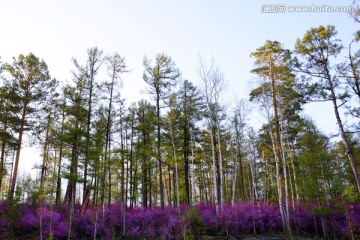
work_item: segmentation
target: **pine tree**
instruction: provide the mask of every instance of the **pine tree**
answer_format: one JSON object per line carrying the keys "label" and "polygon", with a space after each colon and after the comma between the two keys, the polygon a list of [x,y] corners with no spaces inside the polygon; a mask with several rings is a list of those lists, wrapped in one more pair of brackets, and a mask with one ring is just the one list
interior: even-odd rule
{"label": "pine tree", "polygon": [[79,73],[75,73],[76,78],[84,78],[84,81],[86,92],[84,92],[87,96],[87,110],[86,133],[85,156],[84,163],[84,169],[83,190],[83,194],[87,193],[88,171],[89,162],[90,140],[90,131],[92,120],[93,102],[95,98],[95,92],[96,82],[95,78],[103,62],[104,62],[103,51],[97,48],[98,47],[94,47],[87,50],[87,61],[84,66],[80,65],[76,59],[72,60]]}
{"label": "pine tree", "polygon": [[250,72],[254,73],[266,80],[263,86],[252,91],[251,95],[256,95],[264,89],[269,89],[271,93],[270,93],[273,111],[273,121],[275,132],[273,139],[274,151],[276,167],[276,174],[278,189],[280,212],[282,217],[284,229],[290,230],[288,203],[288,189],[286,174],[287,174],[286,163],[282,147],[281,130],[281,116],[279,103],[278,86],[279,82],[293,78],[293,74],[291,72],[289,67],[290,59],[290,52],[282,47],[280,43],[276,41],[269,41],[268,39],[262,47],[258,48],[256,52],[251,53],[251,56],[255,58],[255,63],[257,67]]}
{"label": "pine tree", "polygon": [[167,95],[172,87],[176,84],[176,80],[180,77],[180,73],[172,59],[164,54],[158,54],[155,59],[155,62],[153,66],[151,66],[151,61],[145,57],[144,61],[144,65],[145,69],[143,76],[144,81],[150,86],[149,91],[150,94],[154,95],[156,103],[157,135],[157,157],[159,172],[159,181],[160,199],[161,207],[163,210],[165,205],[164,196],[163,171],[162,167],[161,144],[161,126],[160,103],[160,99],[166,99]]}
{"label": "pine tree", "polygon": [[334,26],[321,26],[317,28],[312,28],[308,31],[306,33],[302,39],[298,39],[296,43],[295,50],[297,54],[301,59],[295,59],[295,67],[299,72],[304,74],[305,78],[303,83],[305,94],[309,100],[314,100],[331,101],[342,140],[346,149],[347,156],[351,166],[354,176],[358,191],[360,194],[360,180],[358,168],[355,161],[353,153],[350,147],[348,138],[346,135],[343,123],[338,109],[343,105],[346,100],[347,94],[340,91],[340,85],[338,73],[332,71],[333,66],[331,61],[341,52],[342,47],[340,40],[334,39],[337,33]]}
{"label": "pine tree", "polygon": [[[182,134],[183,147],[182,147],[184,162],[184,174],[186,197],[186,203],[189,205],[194,204],[191,200],[191,196],[190,187],[194,188],[196,184],[192,181],[190,185],[189,168],[189,159],[191,151],[191,133],[194,132],[196,122],[201,120],[204,109],[204,105],[200,91],[188,80],[184,80],[181,85],[179,90],[177,94],[181,115],[181,125],[183,133]],[[191,167],[194,168],[193,164]]]}
{"label": "pine tree", "polygon": [[15,93],[20,100],[19,105],[21,109],[19,130],[18,135],[14,171],[9,195],[9,199],[12,200],[14,196],[18,171],[21,150],[24,132],[28,130],[34,130],[36,122],[32,120],[37,115],[41,114],[44,108],[55,92],[56,85],[56,80],[51,78],[46,63],[31,53],[26,56],[20,54],[17,59],[13,57],[13,64],[6,64],[6,69],[12,78],[11,81],[16,88]]}

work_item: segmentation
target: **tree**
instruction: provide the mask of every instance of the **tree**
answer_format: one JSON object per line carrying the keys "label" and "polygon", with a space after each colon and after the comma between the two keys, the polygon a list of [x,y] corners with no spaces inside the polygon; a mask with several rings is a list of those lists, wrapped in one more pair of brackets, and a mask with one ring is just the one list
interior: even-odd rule
{"label": "tree", "polygon": [[13,63],[5,66],[12,79],[11,80],[16,87],[15,94],[19,97],[20,101],[19,105],[21,109],[20,124],[18,127],[18,136],[14,170],[9,197],[11,201],[14,196],[20,157],[21,150],[24,132],[28,130],[34,130],[35,126],[35,116],[42,113],[44,107],[54,95],[56,86],[56,80],[51,78],[46,63],[31,53],[26,56],[20,54],[17,59],[13,57]]}
{"label": "tree", "polygon": [[6,166],[6,156],[8,152],[16,147],[16,139],[15,135],[17,127],[20,121],[18,114],[20,110],[19,105],[19,97],[15,93],[15,89],[13,84],[5,79],[4,80],[3,86],[0,86],[0,139],[1,143],[0,168],[0,191],[1,193],[3,179],[7,173]]}
{"label": "tree", "polygon": [[[288,209],[286,169],[286,165],[282,150],[280,117],[277,85],[279,81],[286,80],[293,77],[289,67],[290,59],[290,52],[282,47],[280,43],[276,41],[270,41],[268,39],[262,47],[258,48],[256,52],[251,53],[251,56],[255,58],[255,63],[257,67],[251,71],[270,83],[266,83],[261,89],[268,88],[271,92],[271,97],[273,112],[273,121],[275,132],[275,136],[273,139],[274,151],[276,166],[276,174],[278,189],[280,212],[282,217],[284,228],[290,230],[289,214]],[[260,90],[256,89],[252,91],[251,95],[255,95]],[[286,207],[284,210],[283,206],[285,202]],[[283,187],[285,184],[285,193]]]}
{"label": "tree", "polygon": [[107,57],[106,61],[108,70],[108,73],[110,77],[110,81],[105,83],[109,95],[108,100],[107,116],[105,134],[105,144],[104,161],[109,163],[108,164],[109,191],[108,202],[110,205],[111,197],[111,180],[110,161],[111,139],[112,116],[113,108],[113,103],[116,92],[117,89],[121,87],[121,74],[127,71],[124,58],[117,53],[115,53],[111,56]]}
{"label": "tree", "polygon": [[[176,202],[174,196],[174,206],[176,205],[180,212],[180,202],[179,181],[178,167],[177,152],[177,146],[175,139],[177,135],[178,135],[176,130],[180,129],[179,128],[180,113],[179,108],[176,108],[177,103],[175,94],[174,94],[170,97],[169,104],[170,110],[167,114],[166,118],[165,119],[169,129],[168,130],[170,137],[171,141],[170,139],[172,150],[172,154],[168,154],[173,156],[175,172],[175,179],[174,190],[176,198]],[[185,173],[186,177],[188,177],[188,173],[185,168]],[[188,193],[187,191],[186,195],[189,197]],[[187,202],[188,204],[189,199],[190,198],[188,198]],[[186,178],[185,180],[185,186],[186,184]],[[170,176],[169,178],[169,183],[170,181]],[[171,183],[168,185],[171,186]],[[169,203],[171,202],[170,200]]]}
{"label": "tree", "polygon": [[184,80],[181,85],[179,90],[177,94],[179,100],[180,108],[181,117],[183,147],[184,167],[184,173],[186,196],[186,202],[189,206],[190,204],[191,197],[190,192],[190,186],[195,187],[195,183],[192,181],[190,185],[189,170],[189,159],[191,147],[190,145],[191,139],[191,132],[193,132],[195,128],[195,123],[201,120],[202,116],[202,112],[204,111],[204,106],[202,101],[202,97],[199,90],[188,80]]}
{"label": "tree", "polygon": [[[213,167],[213,178],[214,190],[213,188],[217,208],[216,209],[218,213],[218,206],[219,204],[222,211],[224,202],[223,175],[223,171],[222,152],[221,148],[220,127],[220,122],[221,120],[219,114],[222,110],[220,105],[219,100],[226,86],[223,74],[219,68],[215,66],[213,58],[209,66],[200,58],[200,63],[199,76],[203,82],[203,95],[204,93],[207,109],[206,114],[209,122],[211,139]],[[216,161],[218,157],[219,161]],[[215,148],[218,146],[218,149]]]}
{"label": "tree", "polygon": [[[320,133],[312,122],[308,121],[304,121],[304,131],[299,140],[300,149],[299,154],[299,172],[302,180],[300,184],[300,191],[303,197],[303,199],[309,202],[314,201],[318,203],[319,210],[321,210],[325,203],[329,200],[326,196],[329,196],[330,188],[329,180],[331,180],[333,171],[332,172],[331,166],[335,165],[331,162],[331,156],[328,151],[328,139]],[[327,231],[325,225],[325,220],[323,215],[320,216],[324,237],[327,238]]]}
{"label": "tree", "polygon": [[244,98],[236,102],[236,106],[234,112],[233,121],[233,128],[235,132],[233,133],[234,137],[235,146],[234,169],[234,176],[232,190],[232,194],[231,203],[233,204],[235,203],[235,199],[237,176],[237,172],[239,168],[240,174],[240,199],[245,202],[245,192],[244,171],[244,167],[243,158],[245,154],[243,151],[243,146],[245,142],[245,131],[247,123],[247,118],[250,111],[249,107],[247,103],[248,103]]}
{"label": "tree", "polygon": [[350,98],[345,106],[347,109],[349,114],[356,118],[360,118],[360,109],[358,104],[352,105],[351,103],[356,102],[354,103],[359,103],[360,99],[360,50],[357,49],[356,51],[353,50],[354,44],[358,44],[360,40],[360,32],[356,32],[354,39],[350,43],[348,47],[348,59],[344,62],[336,65],[337,69],[339,72],[339,77],[345,80],[345,84],[348,93],[354,93],[349,96],[354,95],[353,102],[351,98]]}
{"label": "tree", "polygon": [[58,134],[59,155],[59,157],[57,169],[57,175],[56,192],[55,201],[56,205],[60,205],[61,197],[61,169],[63,156],[64,136],[64,128],[66,101],[65,96],[63,93],[62,100],[62,101],[58,103],[58,107],[60,111],[61,115],[60,131]]}
{"label": "tree", "polygon": [[179,70],[176,67],[174,62],[169,57],[164,54],[158,54],[155,59],[155,62],[153,66],[151,66],[151,61],[145,57],[144,60],[144,64],[145,70],[143,76],[144,81],[150,86],[149,93],[154,95],[156,103],[157,135],[157,155],[156,157],[158,162],[159,172],[160,196],[161,208],[163,209],[165,205],[164,200],[164,189],[162,171],[161,144],[161,128],[160,105],[160,100],[165,99],[170,91],[171,87],[175,85],[178,78],[179,78],[180,74]]}
{"label": "tree", "polygon": [[[155,138],[154,133],[156,125],[156,108],[146,101],[142,100],[138,102],[137,106],[132,106],[129,112],[134,112],[135,117],[134,121],[136,124],[133,130],[137,132],[136,143],[133,149],[137,152],[133,154],[139,159],[140,171],[141,184],[142,206],[146,208],[147,206],[151,207],[152,203],[152,186],[151,173],[153,164],[151,160],[154,155],[154,147],[155,149],[154,142]],[[134,138],[136,136],[131,136]]]}
{"label": "tree", "polygon": [[68,181],[64,202],[70,205],[75,202],[76,188],[76,184],[79,180],[78,171],[79,159],[82,152],[82,143],[84,139],[85,134],[84,126],[86,121],[86,117],[87,113],[84,105],[86,100],[83,95],[84,95],[85,82],[84,77],[74,77],[75,86],[67,86],[63,89],[66,102],[65,111],[67,119],[63,125],[63,143],[67,145],[69,149],[68,152],[68,157],[70,161],[68,174],[64,174]]}
{"label": "tree", "polygon": [[104,60],[103,51],[97,48],[98,47],[94,47],[87,50],[88,57],[87,62],[85,66],[81,66],[76,59],[72,60],[79,73],[74,75],[78,78],[84,78],[87,92],[88,96],[87,101],[87,107],[88,107],[87,111],[86,134],[85,156],[84,163],[84,177],[83,184],[84,182],[83,190],[85,195],[87,188],[87,181],[89,160],[90,140],[90,132],[92,113],[93,104],[94,96],[95,81],[95,77]]}
{"label": "tree", "polygon": [[[296,53],[303,61],[296,58],[295,61],[295,67],[299,72],[304,74],[306,82],[302,83],[306,92],[306,96],[311,100],[314,98],[324,101],[332,101],[334,112],[342,140],[346,149],[347,156],[351,166],[359,194],[360,192],[360,181],[358,168],[355,162],[353,153],[350,147],[340,115],[339,108],[344,104],[347,94],[340,91],[340,83],[338,73],[333,71],[334,67],[330,62],[341,52],[342,46],[339,40],[334,39],[337,33],[334,26],[329,25],[328,27],[321,26],[317,28],[312,28],[306,32],[303,38],[296,41],[295,49]],[[338,102],[340,99],[341,103]]]}

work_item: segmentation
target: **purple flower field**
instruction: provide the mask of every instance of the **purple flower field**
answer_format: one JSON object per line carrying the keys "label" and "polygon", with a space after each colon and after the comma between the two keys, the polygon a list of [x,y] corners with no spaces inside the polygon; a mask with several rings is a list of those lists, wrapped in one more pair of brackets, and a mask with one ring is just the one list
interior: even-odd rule
{"label": "purple flower field", "polygon": [[[277,206],[270,204],[239,203],[233,206],[225,205],[217,215],[215,206],[205,205],[196,205],[192,209],[182,205],[181,209],[168,207],[163,210],[157,207],[150,209],[133,208],[125,210],[121,204],[114,204],[109,206],[92,208],[80,213],[80,206],[75,206],[71,231],[71,239],[111,239],[191,239],[195,236],[202,235],[239,236],[243,234],[257,234],[282,232],[281,217]],[[67,206],[45,206],[41,207],[29,204],[19,204],[11,206],[4,202],[0,206],[0,239],[68,239],[69,231],[70,213]],[[360,204],[333,204],[320,208],[313,204],[303,204],[291,210],[290,218],[293,235],[309,237],[323,236],[324,227],[329,239],[357,239],[360,235]]]}

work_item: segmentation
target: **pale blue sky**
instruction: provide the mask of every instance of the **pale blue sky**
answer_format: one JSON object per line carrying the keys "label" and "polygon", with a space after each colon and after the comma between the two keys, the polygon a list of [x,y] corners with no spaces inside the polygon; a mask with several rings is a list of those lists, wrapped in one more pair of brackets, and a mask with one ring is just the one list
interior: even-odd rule
{"label": "pale blue sky", "polygon": [[[51,76],[63,81],[71,79],[71,72],[74,68],[71,61],[74,56],[81,62],[85,61],[86,50],[90,47],[97,46],[107,53],[118,52],[125,57],[127,64],[132,72],[124,76],[123,95],[129,103],[145,96],[141,92],[145,86],[142,77],[143,68],[142,63],[144,55],[153,58],[158,52],[163,52],[171,56],[183,74],[183,78],[198,83],[197,71],[199,54],[206,58],[213,57],[224,73],[229,86],[225,101],[231,102],[235,95],[239,98],[247,98],[250,91],[249,83],[255,79],[249,72],[253,67],[253,60],[248,56],[267,40],[276,40],[284,44],[284,47],[292,49],[297,38],[302,37],[308,29],[321,25],[334,24],[338,31],[338,38],[342,39],[345,46],[349,43],[353,33],[359,28],[346,13],[261,13],[262,4],[313,5],[345,6],[351,4],[351,0],[316,1],[282,0],[256,0],[252,1],[226,0],[112,0],[97,1],[93,0],[34,0],[30,1],[16,0],[0,0],[0,55],[3,61],[11,61],[11,57],[31,52],[45,60],[49,67]],[[325,131],[338,132],[331,106],[322,104],[307,109],[307,113],[316,120],[320,128]],[[30,151],[22,152],[22,159],[28,156]]]}

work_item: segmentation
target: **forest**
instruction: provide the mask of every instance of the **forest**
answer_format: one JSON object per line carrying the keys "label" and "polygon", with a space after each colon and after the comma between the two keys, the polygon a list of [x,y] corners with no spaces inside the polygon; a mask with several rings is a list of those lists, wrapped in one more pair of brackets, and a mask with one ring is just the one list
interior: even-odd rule
{"label": "forest", "polygon": [[[304,237],[322,239],[360,239],[360,140],[359,136],[360,98],[360,32],[355,33],[351,43],[338,40],[335,25],[314,27],[299,35],[293,49],[285,49],[281,42],[267,40],[250,54],[254,64],[251,72],[258,81],[247,99],[238,99],[231,107],[222,102],[223,95],[227,94],[224,73],[214,59],[199,58],[197,74],[201,84],[197,85],[183,76],[174,59],[164,53],[143,59],[143,81],[147,84],[146,95],[150,98],[128,103],[122,96],[122,77],[130,70],[125,57],[118,53],[106,53],[98,47],[89,47],[85,63],[73,58],[72,81],[68,83],[52,78],[45,60],[31,53],[14,57],[11,63],[1,63],[0,96],[0,239],[195,239],[204,236],[238,237],[244,234],[283,233],[286,239]],[[304,105],[313,102],[330,102],[338,128],[338,135],[332,136],[320,131],[311,117],[303,114]],[[25,143],[41,148],[41,163],[36,166],[38,176],[19,175],[20,157]],[[267,120],[258,130],[251,126],[254,111]],[[354,19],[360,22],[355,14]]]}

